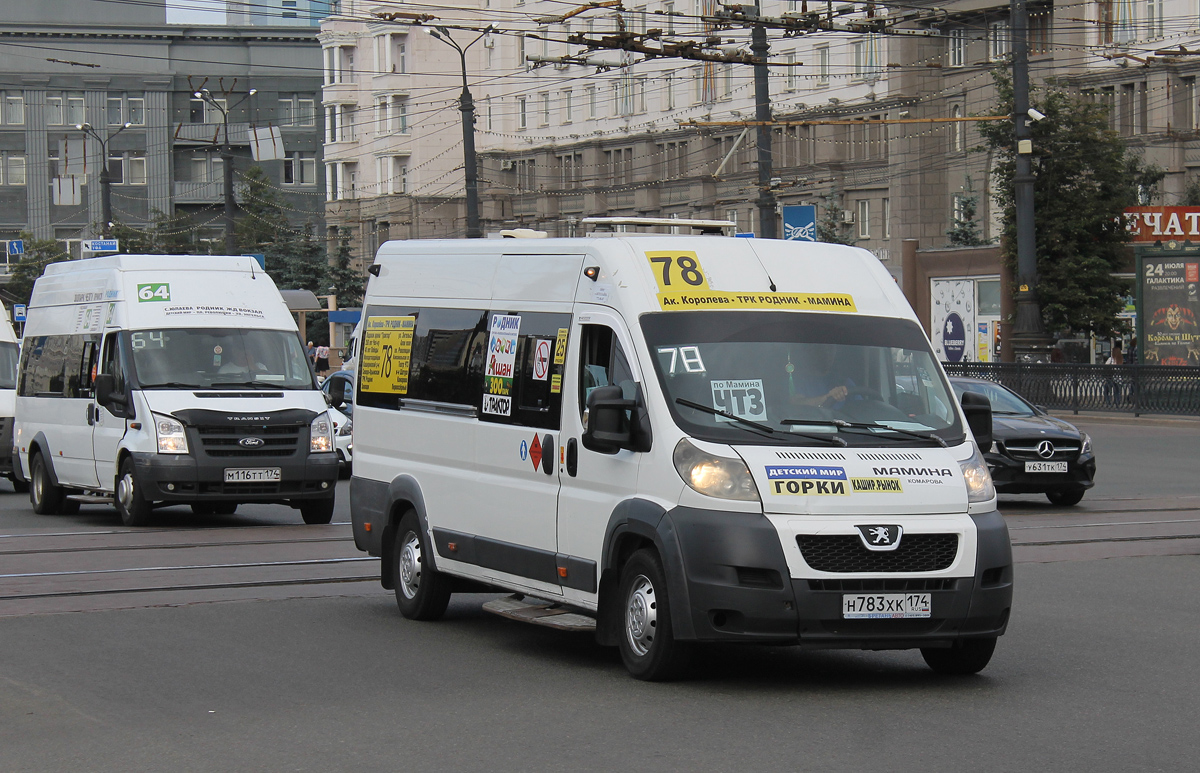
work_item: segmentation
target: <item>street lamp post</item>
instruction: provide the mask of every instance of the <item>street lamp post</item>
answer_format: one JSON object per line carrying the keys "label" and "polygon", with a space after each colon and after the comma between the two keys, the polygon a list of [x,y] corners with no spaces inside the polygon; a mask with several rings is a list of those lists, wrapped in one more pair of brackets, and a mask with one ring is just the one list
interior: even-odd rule
{"label": "street lamp post", "polygon": [[483,234],[480,224],[477,163],[474,136],[475,109],[473,99],[468,87],[466,53],[468,49],[492,31],[490,24],[481,34],[464,47],[453,39],[448,28],[442,26],[425,28],[426,32],[432,37],[453,47],[459,55],[461,68],[462,90],[459,101],[459,108],[462,113],[466,222],[466,238],[482,238]]}
{"label": "street lamp post", "polygon": [[101,190],[102,216],[102,234],[105,239],[111,238],[112,215],[111,198],[111,177],[108,167],[107,143],[133,124],[127,122],[106,138],[100,135],[98,131],[88,123],[76,124],[76,129],[96,140],[100,144],[101,152],[101,161],[99,179]]}
{"label": "street lamp post", "polygon": [[236,103],[231,108],[217,101],[208,89],[202,89],[194,93],[194,97],[212,106],[221,112],[223,127],[223,142],[220,153],[222,161],[224,196],[225,243],[226,254],[233,255],[235,250],[235,224],[236,206],[233,187],[233,153],[229,138],[229,116],[231,111],[235,109],[258,91],[252,88]]}

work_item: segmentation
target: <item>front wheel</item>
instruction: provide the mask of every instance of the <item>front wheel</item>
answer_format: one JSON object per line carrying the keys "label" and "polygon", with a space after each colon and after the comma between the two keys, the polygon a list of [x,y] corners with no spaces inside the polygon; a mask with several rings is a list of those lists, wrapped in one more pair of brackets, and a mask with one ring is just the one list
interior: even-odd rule
{"label": "front wheel", "polygon": [[300,510],[305,524],[327,524],[331,522],[335,506],[335,501],[333,496],[325,499],[307,500],[300,503]]}
{"label": "front wheel", "polygon": [[935,672],[945,675],[969,675],[977,673],[987,666],[996,647],[997,639],[993,638],[966,639],[958,641],[951,648],[921,648],[921,654],[928,666]]}
{"label": "front wheel", "polygon": [[1046,495],[1050,503],[1059,506],[1071,506],[1080,502],[1085,495],[1085,489],[1081,488],[1070,488],[1048,491]]}
{"label": "front wheel", "polygon": [[665,574],[657,554],[648,548],[635,552],[622,569],[619,595],[622,627],[619,646],[623,662],[630,674],[636,678],[648,681],[661,681],[676,678],[684,673],[690,660],[691,646],[674,639]]}
{"label": "front wheel", "polygon": [[132,458],[127,457],[122,463],[114,488],[115,492],[114,501],[122,522],[125,526],[136,527],[144,526],[149,523],[153,509],[152,502],[143,497],[139,485],[136,481],[135,468]]}
{"label": "front wheel", "polygon": [[393,571],[396,599],[399,610],[404,617],[415,620],[437,620],[443,616],[450,600],[452,586],[450,578],[436,571],[432,566],[428,543],[421,531],[420,524],[415,511],[410,510],[400,519],[393,554]]}

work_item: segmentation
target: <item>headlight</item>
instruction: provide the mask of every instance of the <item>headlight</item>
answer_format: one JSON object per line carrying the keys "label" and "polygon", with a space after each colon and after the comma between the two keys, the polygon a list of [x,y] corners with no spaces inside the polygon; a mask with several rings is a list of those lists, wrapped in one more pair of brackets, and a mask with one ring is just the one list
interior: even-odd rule
{"label": "headlight", "polygon": [[992,499],[997,495],[987,466],[977,448],[973,446],[971,458],[959,463],[968,489],[968,503],[984,502]]}
{"label": "headlight", "polygon": [[702,451],[686,439],[681,439],[674,450],[673,457],[674,464],[683,481],[692,489],[704,495],[724,499],[750,501],[759,501],[760,497],[750,472],[745,463],[740,459],[719,457]]}
{"label": "headlight", "polygon": [[156,432],[158,452],[164,454],[188,454],[188,447],[185,429],[182,423],[172,417],[158,414],[153,414],[154,424]]}
{"label": "headlight", "polygon": [[1091,453],[1092,451],[1090,443],[1090,436],[1086,433],[1081,433],[1081,446],[1080,455],[1086,455]]}
{"label": "headlight", "polygon": [[329,452],[334,451],[334,441],[332,431],[333,424],[328,413],[321,413],[310,424],[310,453]]}
{"label": "headlight", "polygon": [[342,425],[339,429],[337,434],[340,436],[348,436],[352,435],[352,420],[348,420],[347,422]]}

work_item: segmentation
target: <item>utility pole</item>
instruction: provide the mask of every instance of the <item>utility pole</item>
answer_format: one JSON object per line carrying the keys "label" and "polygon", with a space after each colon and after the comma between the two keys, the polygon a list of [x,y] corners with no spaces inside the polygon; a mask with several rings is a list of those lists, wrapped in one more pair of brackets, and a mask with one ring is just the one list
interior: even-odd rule
{"label": "utility pole", "polygon": [[770,49],[766,28],[762,25],[754,25],[751,34],[751,52],[758,63],[754,64],[755,114],[756,121],[761,122],[757,128],[757,153],[759,194],[757,203],[759,214],[759,238],[777,239],[776,203],[772,182],[772,128],[768,122],[772,119],[767,61]]}
{"label": "utility pole", "polygon": [[252,88],[236,103],[231,107],[227,105],[230,91],[225,92],[225,103],[218,102],[206,87],[194,92],[194,97],[216,108],[222,114],[223,132],[223,142],[220,152],[222,163],[224,196],[225,244],[226,255],[235,255],[236,245],[235,231],[236,225],[236,205],[234,193],[233,152],[229,137],[229,114],[258,91]]}
{"label": "utility pole", "polygon": [[77,124],[75,128],[94,139],[100,144],[101,152],[101,167],[98,180],[101,188],[102,218],[102,236],[106,239],[111,238],[112,217],[111,194],[111,175],[108,166],[108,158],[107,143],[133,124],[127,122],[106,138],[101,136],[97,130],[88,123]]}
{"label": "utility pole", "polygon": [[1037,268],[1034,214],[1034,176],[1032,172],[1032,144],[1029,120],[1028,21],[1026,0],[1010,0],[1010,11],[1012,35],[1014,106],[1013,118],[1016,147],[1014,185],[1017,274],[1016,317],[1012,335],[1015,357],[1018,362],[1048,362],[1050,343],[1045,334],[1040,307],[1036,294]]}
{"label": "utility pole", "polygon": [[493,31],[490,24],[481,34],[465,46],[461,46],[451,35],[449,28],[443,26],[425,27],[425,31],[432,37],[445,43],[455,49],[460,58],[462,85],[462,90],[459,101],[459,108],[462,114],[462,125],[464,152],[464,170],[466,238],[483,238],[480,220],[480,205],[478,191],[477,159],[475,148],[475,107],[468,85],[466,53],[469,48]]}

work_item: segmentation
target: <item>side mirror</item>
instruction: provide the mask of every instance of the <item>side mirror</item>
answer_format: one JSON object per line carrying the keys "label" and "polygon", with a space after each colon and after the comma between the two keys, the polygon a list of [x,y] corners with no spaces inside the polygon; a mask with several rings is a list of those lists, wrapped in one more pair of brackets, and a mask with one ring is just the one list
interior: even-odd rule
{"label": "side mirror", "polygon": [[120,399],[114,399],[115,379],[112,374],[100,374],[95,377],[94,384],[94,388],[97,402],[102,405],[107,406],[117,403],[124,403],[123,397]]}
{"label": "side mirror", "polygon": [[631,424],[627,418],[626,411],[634,411],[637,407],[637,401],[625,399],[619,386],[614,385],[595,388],[587,398],[587,427],[581,440],[585,448],[600,453],[613,454],[624,448],[632,448],[633,444]]}
{"label": "side mirror", "polygon": [[986,396],[973,392],[964,392],[961,399],[961,403],[970,429],[981,452],[986,453],[991,447],[993,442],[992,425],[992,414],[990,402]]}
{"label": "side mirror", "polygon": [[346,405],[345,400],[346,382],[340,378],[328,383],[328,390],[326,394],[326,401],[329,406],[336,409],[341,409]]}

